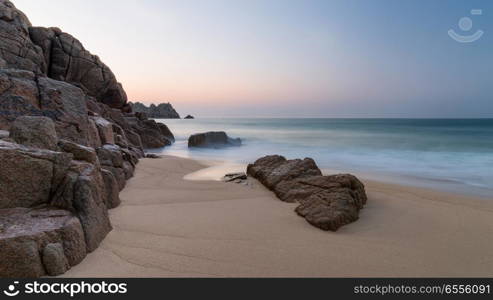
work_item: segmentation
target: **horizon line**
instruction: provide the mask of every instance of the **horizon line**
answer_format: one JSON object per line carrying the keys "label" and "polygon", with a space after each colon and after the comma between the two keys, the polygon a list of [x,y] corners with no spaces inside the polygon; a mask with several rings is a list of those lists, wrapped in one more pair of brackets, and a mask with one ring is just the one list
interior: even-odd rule
{"label": "horizon line", "polygon": [[[310,117],[306,117],[274,116],[237,116],[233,117],[217,116],[210,116],[200,117],[194,116],[195,120],[206,119],[213,119],[217,118],[228,119],[397,119],[404,120],[402,119],[415,120],[493,120],[493,116],[491,117]],[[154,118],[152,119],[169,120],[179,120],[180,119],[165,118]],[[181,117],[180,120],[185,120]]]}

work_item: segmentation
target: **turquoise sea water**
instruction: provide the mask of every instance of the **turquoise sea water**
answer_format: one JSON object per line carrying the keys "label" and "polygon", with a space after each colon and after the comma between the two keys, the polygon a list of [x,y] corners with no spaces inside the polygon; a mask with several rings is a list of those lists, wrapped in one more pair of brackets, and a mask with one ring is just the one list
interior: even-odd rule
{"label": "turquoise sea water", "polygon": [[[468,194],[472,193],[493,197],[493,119],[225,119],[210,119],[182,120],[157,120],[168,125],[178,140],[173,146],[160,150],[166,154],[203,159],[210,159],[242,163],[249,163],[264,155],[273,154],[280,154],[290,158],[313,157],[321,168],[367,175],[367,177],[417,185],[429,186]],[[188,150],[187,139],[193,133],[218,130],[226,131],[231,137],[241,137],[244,143],[243,147],[216,150]]]}

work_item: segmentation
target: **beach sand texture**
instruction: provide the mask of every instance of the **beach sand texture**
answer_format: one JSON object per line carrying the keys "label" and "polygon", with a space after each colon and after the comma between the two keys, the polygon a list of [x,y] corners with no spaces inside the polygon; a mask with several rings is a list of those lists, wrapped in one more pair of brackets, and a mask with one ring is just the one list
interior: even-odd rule
{"label": "beach sand texture", "polygon": [[249,186],[213,181],[192,181],[182,179],[185,175],[203,169],[204,165],[194,160],[167,156],[160,159],[144,159],[139,163],[136,174],[121,193],[122,205],[110,212],[113,229],[97,250],[89,255],[83,262],[66,273],[64,277],[424,277],[489,277],[493,276],[493,200],[455,195],[423,189],[375,182],[365,182],[369,200],[358,221],[342,228],[337,232],[325,232],[311,226],[294,212],[296,205],[282,202],[258,183]]}

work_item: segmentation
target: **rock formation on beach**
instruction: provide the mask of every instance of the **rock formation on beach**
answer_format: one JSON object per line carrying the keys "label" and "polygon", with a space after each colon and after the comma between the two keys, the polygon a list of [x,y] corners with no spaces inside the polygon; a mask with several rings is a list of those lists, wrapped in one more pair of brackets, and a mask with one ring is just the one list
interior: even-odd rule
{"label": "rock formation on beach", "polygon": [[111,229],[108,210],[120,205],[119,192],[124,188],[127,180],[132,177],[138,160],[144,157],[144,149],[163,147],[174,143],[174,137],[166,125],[150,120],[143,114],[133,113],[123,89],[109,68],[96,56],[88,52],[77,39],[57,28],[32,27],[27,17],[8,0],[0,0],[0,105],[0,277],[37,277],[45,275],[59,275],[80,262],[90,252],[95,250]]}
{"label": "rock formation on beach", "polygon": [[124,108],[127,103],[127,97],[120,83],[117,82],[115,76],[107,66],[101,62],[98,57],[88,52],[77,39],[57,28],[32,27],[27,17],[8,0],[0,0],[0,18],[2,22],[0,30],[2,38],[0,42],[0,67],[25,70],[57,80],[67,82],[82,89],[87,95],[95,98],[113,108]]}
{"label": "rock formation on beach", "polygon": [[324,230],[336,231],[342,226],[358,220],[359,212],[366,203],[367,198],[364,186],[355,176],[347,174],[324,176],[312,158],[289,160],[281,156],[276,155],[263,157],[247,167],[247,173],[258,180],[270,190],[274,192],[281,201],[301,203],[295,210],[298,214],[306,219],[312,225]]}
{"label": "rock formation on beach", "polygon": [[231,146],[241,146],[242,142],[240,138],[231,138],[224,132],[208,132],[204,133],[195,134],[189,137],[188,144],[189,148],[195,147],[206,148],[219,148]]}
{"label": "rock formation on beach", "polygon": [[170,103],[161,103],[157,105],[151,104],[149,107],[142,103],[138,102],[133,103],[131,101],[130,104],[134,112],[145,113],[149,118],[166,119],[180,119],[180,115],[176,111]]}
{"label": "rock formation on beach", "polygon": [[188,115],[183,119],[194,119],[196,118],[191,115]]}

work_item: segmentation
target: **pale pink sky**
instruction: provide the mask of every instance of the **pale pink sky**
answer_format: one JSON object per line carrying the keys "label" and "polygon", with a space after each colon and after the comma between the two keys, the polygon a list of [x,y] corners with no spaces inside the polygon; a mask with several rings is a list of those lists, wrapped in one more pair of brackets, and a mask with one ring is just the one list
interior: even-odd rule
{"label": "pale pink sky", "polygon": [[[450,40],[446,33],[463,11],[462,7],[442,11],[442,19],[438,20],[431,12],[438,10],[441,2],[424,1],[395,5],[393,1],[305,0],[88,0],[11,0],[15,5],[26,13],[35,26],[58,27],[80,39],[87,49],[101,58],[113,71],[126,90],[131,101],[152,102],[171,102],[182,115],[191,114],[202,116],[299,116],[322,117],[387,117],[480,116],[492,106],[487,96],[492,94],[492,85],[485,81],[491,73],[492,63],[482,58],[492,51],[479,43],[489,43],[486,38],[473,47],[466,47]],[[467,105],[473,99],[480,101],[477,105]],[[407,14],[399,14],[404,8]]]}

